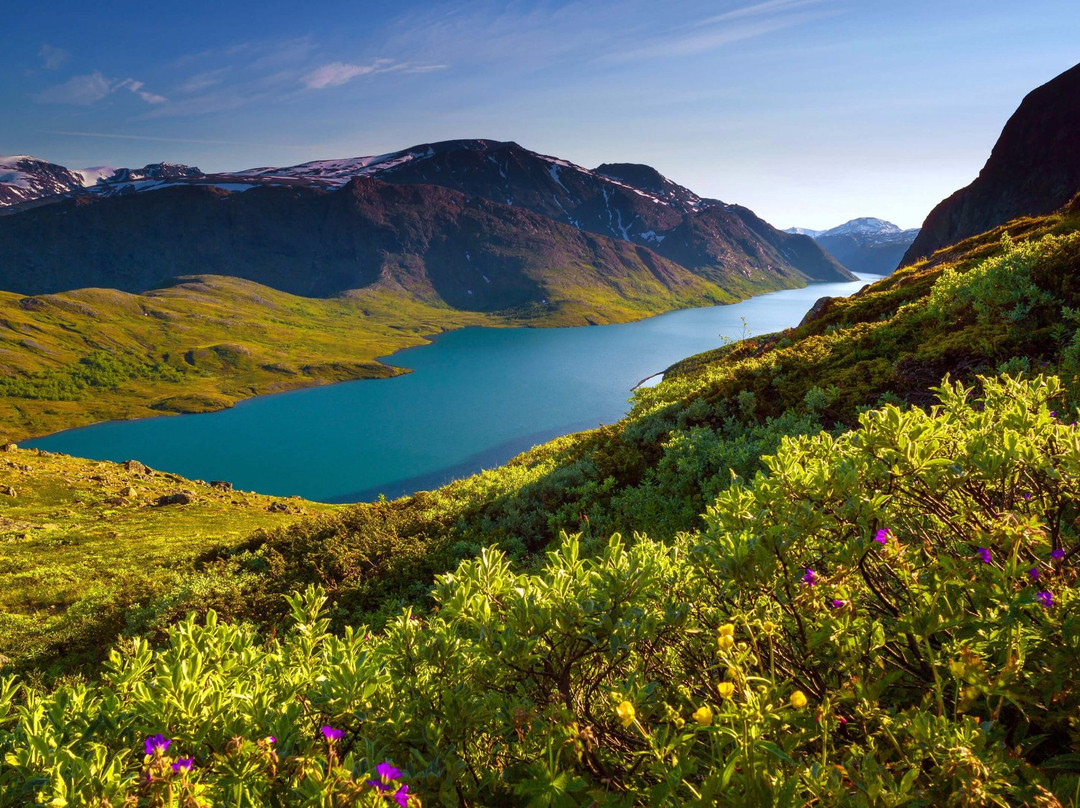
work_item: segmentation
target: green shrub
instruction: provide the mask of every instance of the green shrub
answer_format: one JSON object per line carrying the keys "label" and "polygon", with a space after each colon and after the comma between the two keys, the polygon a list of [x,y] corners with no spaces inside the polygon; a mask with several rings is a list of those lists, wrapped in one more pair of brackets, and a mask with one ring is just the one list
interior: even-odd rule
{"label": "green shrub", "polygon": [[[720,493],[699,531],[668,542],[613,537],[592,557],[575,537],[566,538],[535,573],[517,571],[501,551],[489,548],[438,579],[431,616],[398,615],[377,635],[358,627],[332,635],[322,592],[313,588],[288,600],[293,628],[263,641],[250,628],[191,618],[170,629],[166,645],[155,653],[144,640],[129,640],[114,651],[102,682],[41,692],[7,679],[0,683],[0,807],[37,802],[55,805],[305,805],[386,804],[395,793],[442,805],[1012,805],[1069,803],[1078,793],[1080,618],[1076,585],[1080,491],[1080,433],[1053,417],[1062,388],[1055,378],[985,379],[980,400],[961,384],[945,385],[930,412],[889,406],[866,412],[853,432],[785,437],[763,472]],[[379,762],[397,765],[391,792],[369,784]],[[144,756],[144,745],[159,734],[173,742],[168,749]]]}

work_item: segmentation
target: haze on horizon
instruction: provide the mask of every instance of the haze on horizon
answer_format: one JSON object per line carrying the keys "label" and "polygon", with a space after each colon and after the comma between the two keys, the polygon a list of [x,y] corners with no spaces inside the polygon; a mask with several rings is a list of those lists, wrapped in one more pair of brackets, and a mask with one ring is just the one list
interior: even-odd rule
{"label": "haze on horizon", "polygon": [[430,141],[476,137],[506,140],[592,168],[603,162],[642,162],[701,195],[745,205],[778,227],[828,228],[858,216],[878,216],[906,228],[918,226],[935,203],[975,178],[1005,122],[1026,93],[1079,62],[1080,17],[1066,0],[868,3],[851,0],[693,0],[662,6],[646,0],[484,0],[456,3],[425,0],[321,3],[315,13],[278,0],[249,4],[193,2],[151,8],[110,0],[92,5],[64,0],[46,6],[11,8],[4,15],[5,47],[0,54],[0,90],[7,101],[0,132],[0,154],[27,153],[74,168],[180,161],[211,172],[382,153]]}

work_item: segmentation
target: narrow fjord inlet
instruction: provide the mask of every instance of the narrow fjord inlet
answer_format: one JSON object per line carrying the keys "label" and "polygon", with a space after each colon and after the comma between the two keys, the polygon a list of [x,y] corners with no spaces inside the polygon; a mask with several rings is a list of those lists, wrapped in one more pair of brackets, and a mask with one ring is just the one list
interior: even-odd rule
{"label": "narrow fjord inlet", "polygon": [[725,306],[677,311],[634,323],[583,328],[525,329],[467,329],[441,334],[432,344],[394,354],[386,362],[415,371],[392,379],[351,382],[255,399],[218,413],[105,424],[65,432],[24,444],[29,447],[118,462],[131,459],[193,479],[226,479],[238,488],[282,496],[297,495],[314,500],[343,502],[373,500],[380,494],[393,498],[497,466],[535,444],[568,433],[613,423],[625,415],[632,386],[679,360],[751,334],[769,333],[796,325],[817,298],[848,296],[877,277],[868,275],[856,282],[812,284],[804,288],[770,293]]}

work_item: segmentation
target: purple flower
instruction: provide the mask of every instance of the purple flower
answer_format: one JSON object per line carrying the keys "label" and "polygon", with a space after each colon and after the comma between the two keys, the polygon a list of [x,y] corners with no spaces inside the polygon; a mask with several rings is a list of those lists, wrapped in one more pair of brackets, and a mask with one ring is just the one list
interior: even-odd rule
{"label": "purple flower", "polygon": [[840,599],[834,599],[830,601],[833,608],[841,608],[847,605],[848,601]]}
{"label": "purple flower", "polygon": [[991,552],[988,548],[978,547],[976,553],[982,562],[987,564],[991,563]]}
{"label": "purple flower", "polygon": [[1059,548],[1051,551],[1050,557],[1055,560],[1061,560],[1065,554],[1063,549]]}
{"label": "purple flower", "polygon": [[407,808],[408,798],[408,785],[402,785],[395,793],[393,797],[400,807],[401,808]]}
{"label": "purple flower", "polygon": [[401,777],[402,772],[386,760],[376,766],[376,773],[383,781],[396,780]]}
{"label": "purple flower", "polygon": [[877,532],[874,538],[874,541],[884,545],[888,541],[890,534],[890,528],[880,528]]}
{"label": "purple flower", "polygon": [[1036,566],[1031,568],[1026,571],[1028,575],[1032,581],[1036,581],[1040,575],[1040,571]]}
{"label": "purple flower", "polygon": [[1054,604],[1052,592],[1047,591],[1037,592],[1036,597],[1042,604],[1046,608],[1051,608]]}
{"label": "purple flower", "polygon": [[189,771],[193,768],[194,761],[192,757],[187,757],[185,758],[180,758],[175,762],[171,766],[173,772],[178,773],[181,771]]}
{"label": "purple flower", "polygon": [[161,734],[157,734],[146,738],[144,746],[146,755],[164,754],[171,743],[171,739],[167,739]]}
{"label": "purple flower", "polygon": [[1027,501],[1029,501],[1032,499],[1032,495],[1030,493],[1027,493],[1023,494],[1023,499]]}
{"label": "purple flower", "polygon": [[323,725],[321,728],[322,733],[328,741],[333,742],[339,740],[343,737],[343,731],[332,727],[328,725]]}
{"label": "purple flower", "polygon": [[805,583],[809,585],[815,585],[817,582],[817,575],[814,570],[807,567],[805,573],[801,580]]}
{"label": "purple flower", "polygon": [[1050,411],[1049,413],[1050,417],[1056,418],[1057,416],[1057,412],[1055,411]]}

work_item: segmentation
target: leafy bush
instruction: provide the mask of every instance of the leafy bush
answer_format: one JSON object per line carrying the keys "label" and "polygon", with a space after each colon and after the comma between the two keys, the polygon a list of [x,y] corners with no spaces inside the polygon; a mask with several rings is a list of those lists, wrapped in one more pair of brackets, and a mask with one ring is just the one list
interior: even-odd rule
{"label": "leafy bush", "polygon": [[[338,805],[403,798],[447,805],[1053,805],[1080,795],[1080,692],[1073,674],[1080,662],[1076,521],[1080,513],[1080,432],[1053,416],[1062,388],[1053,377],[1028,380],[986,379],[978,401],[961,384],[944,385],[931,412],[887,406],[864,413],[852,433],[786,437],[762,474],[721,491],[700,532],[681,534],[672,542],[612,537],[596,556],[585,555],[577,537],[566,538],[536,573],[516,571],[502,552],[490,548],[437,580],[434,612],[424,620],[404,611],[376,635],[358,627],[333,636],[317,589],[289,598],[293,629],[263,642],[248,628],[190,618],[173,629],[161,651],[135,639],[115,650],[102,683],[41,693],[7,680],[0,684],[0,805],[49,804]],[[384,783],[375,767],[401,769]],[[173,744],[153,752],[156,735]]]}

